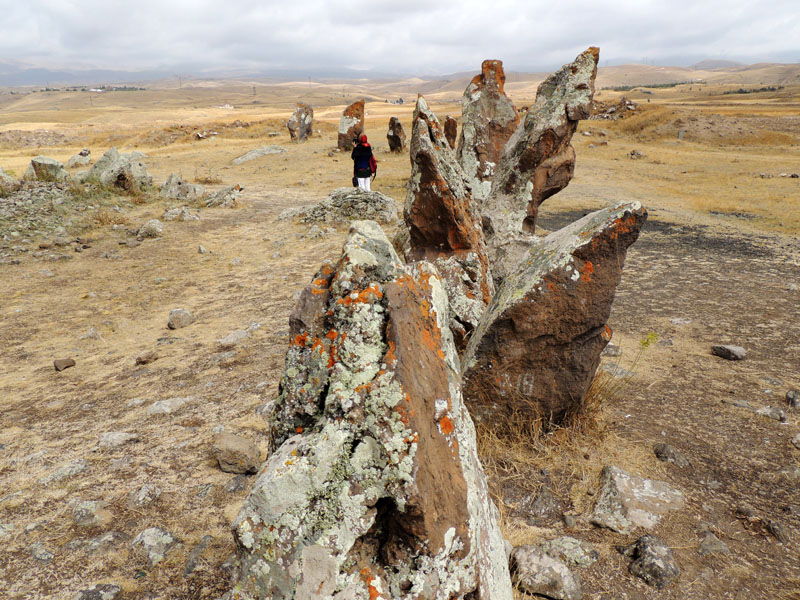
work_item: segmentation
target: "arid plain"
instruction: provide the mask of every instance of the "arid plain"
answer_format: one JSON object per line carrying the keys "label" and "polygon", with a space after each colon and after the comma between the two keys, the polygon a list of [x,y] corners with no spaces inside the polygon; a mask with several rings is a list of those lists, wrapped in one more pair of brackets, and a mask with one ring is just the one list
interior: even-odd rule
{"label": "arid plain", "polygon": [[[296,298],[323,260],[338,258],[347,229],[343,225],[312,238],[308,225],[276,219],[287,208],[316,203],[351,180],[350,156],[335,151],[338,119],[347,102],[367,97],[366,131],[380,161],[374,188],[404,203],[409,154],[389,154],[386,133],[389,117],[398,116],[409,133],[416,93],[423,93],[438,116],[460,117],[460,98],[469,77],[437,80],[317,82],[155,81],[139,91],[91,92],[0,90],[0,167],[19,179],[36,154],[63,160],[88,147],[95,161],[110,147],[146,153],[145,164],[158,186],[173,172],[212,190],[237,183],[244,188],[236,208],[191,208],[200,220],[167,223],[163,237],[136,244],[128,233],[176,204],[153,195],[76,194],[68,201],[11,210],[0,196],[0,275],[3,281],[0,317],[0,596],[10,598],[68,598],[98,583],[118,584],[125,598],[218,598],[230,585],[226,562],[234,548],[229,527],[251,483],[220,471],[210,449],[219,426],[266,446],[267,424],[259,409],[275,398],[288,340],[288,315]],[[610,107],[624,96],[637,104],[620,119],[583,121],[573,141],[578,156],[575,177],[568,187],[542,204],[539,226],[550,231],[617,200],[640,200],[651,214],[639,240],[630,250],[609,325],[622,354],[604,358],[587,411],[569,427],[544,435],[520,423],[517,444],[501,443],[479,425],[480,446],[508,539],[515,544],[570,534],[593,544],[600,560],[580,571],[585,598],[800,598],[800,449],[790,442],[800,434],[800,410],[788,407],[785,392],[800,388],[800,183],[800,93],[800,66],[762,65],[747,69],[696,71],[639,66],[600,68],[596,100]],[[636,538],[593,528],[588,522],[602,467],[611,464],[681,489],[687,506],[665,518],[655,531],[674,551],[682,572],[674,586],[659,591],[632,577],[618,548]],[[131,542],[139,532],[157,525],[181,541],[153,568]],[[305,143],[293,144],[284,125],[298,100],[314,106],[315,134]],[[105,501],[111,518],[104,526],[79,527],[72,510],[80,500]],[[532,104],[541,76],[509,74],[506,91],[518,107]],[[666,442],[681,450],[690,464],[684,467],[658,461],[652,446]],[[710,354],[716,342],[746,347],[748,359],[730,363]],[[167,330],[169,310],[190,309],[198,319],[184,330]],[[700,555],[697,548],[709,530],[727,544],[730,553]],[[257,147],[275,144],[287,149],[237,166],[231,160]],[[178,412],[148,415],[147,406],[170,397],[189,399]],[[99,444],[101,434],[112,431],[134,432],[138,440],[112,447]],[[82,459],[86,468],[65,480],[42,483],[61,466]],[[161,489],[156,500],[139,506],[128,499],[146,483]],[[231,349],[217,342],[234,330],[250,328],[248,336]],[[755,412],[768,406],[785,411],[785,423]],[[52,360],[70,357],[77,366],[57,373]]]}

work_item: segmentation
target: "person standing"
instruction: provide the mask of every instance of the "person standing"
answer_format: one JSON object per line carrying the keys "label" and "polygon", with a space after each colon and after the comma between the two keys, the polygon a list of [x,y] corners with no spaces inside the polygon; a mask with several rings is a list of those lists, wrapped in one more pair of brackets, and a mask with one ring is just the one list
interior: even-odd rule
{"label": "person standing", "polygon": [[351,157],[354,162],[354,177],[357,179],[358,187],[366,191],[370,192],[370,179],[377,169],[377,162],[373,155],[372,149],[367,140],[366,134],[361,134],[351,153]]}

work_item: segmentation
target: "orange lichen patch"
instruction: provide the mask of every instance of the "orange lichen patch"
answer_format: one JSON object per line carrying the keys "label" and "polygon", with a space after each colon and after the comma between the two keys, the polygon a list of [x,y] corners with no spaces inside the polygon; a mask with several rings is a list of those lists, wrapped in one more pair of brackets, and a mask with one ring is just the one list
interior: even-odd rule
{"label": "orange lichen patch", "polygon": [[370,303],[375,300],[379,300],[384,296],[377,284],[373,283],[368,287],[360,292],[354,292],[347,296],[348,297],[338,299],[337,302],[346,306],[349,306],[356,303]]}
{"label": "orange lichen patch", "polygon": [[296,345],[301,346],[305,346],[308,340],[308,333],[306,332],[301,334],[296,335],[293,341],[293,344]]}
{"label": "orange lichen patch", "polygon": [[295,429],[296,433],[299,434],[303,433],[304,432],[304,428],[301,426],[297,426]]}
{"label": "orange lichen patch", "polygon": [[326,335],[325,333],[325,337],[332,341],[333,341],[338,337],[338,333],[337,331],[332,329]]}
{"label": "orange lichen patch", "polygon": [[612,335],[613,333],[611,329],[608,325],[605,325],[602,334],[602,339],[607,342],[608,342],[612,339]]}
{"label": "orange lichen patch", "polygon": [[418,432],[414,432],[413,434],[404,438],[404,443],[409,444],[417,443],[419,440],[419,434]]}
{"label": "orange lichen patch", "polygon": [[584,282],[591,282],[591,276],[594,271],[594,266],[592,262],[587,260],[585,262],[582,270],[581,279]]}
{"label": "orange lichen patch", "polygon": [[331,266],[327,264],[324,264],[321,269],[321,273],[325,275],[329,275],[333,272]]}
{"label": "orange lichen patch", "polygon": [[452,434],[455,428],[449,416],[445,415],[439,422],[439,426],[441,431],[444,435],[448,435]]}
{"label": "orange lichen patch", "polygon": [[395,354],[396,347],[393,341],[389,340],[387,344],[388,345],[388,349],[384,355],[383,362],[388,366],[392,366],[396,362],[397,358]]}
{"label": "orange lichen patch", "polygon": [[370,569],[366,567],[360,571],[360,575],[362,580],[367,586],[370,600],[376,600],[381,597],[380,592],[371,583],[376,579],[371,573]]}

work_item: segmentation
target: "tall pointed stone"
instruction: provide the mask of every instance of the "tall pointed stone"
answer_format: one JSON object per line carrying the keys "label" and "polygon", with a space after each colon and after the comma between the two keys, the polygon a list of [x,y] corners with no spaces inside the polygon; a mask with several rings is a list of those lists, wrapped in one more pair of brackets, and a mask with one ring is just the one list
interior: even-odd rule
{"label": "tall pointed stone", "polygon": [[339,123],[338,132],[337,147],[341,150],[352,150],[353,146],[353,140],[358,136],[362,134],[364,130],[365,104],[365,98],[354,102],[344,109]]}
{"label": "tall pointed stone", "polygon": [[541,240],[517,269],[503,281],[470,340],[462,360],[465,399],[474,417],[502,431],[515,420],[532,421],[540,419],[546,424],[558,424],[571,412],[579,409],[599,364],[601,352],[611,338],[611,332],[607,325],[615,290],[620,280],[627,248],[636,240],[647,214],[638,202],[614,206],[592,213]]}
{"label": "tall pointed stone", "polygon": [[292,141],[305,141],[313,132],[312,126],[314,113],[313,109],[309,104],[298,102],[295,111],[287,122],[287,127],[289,131]]}
{"label": "tall pointed stone", "polygon": [[447,142],[451,149],[456,149],[456,145],[458,137],[458,124],[456,119],[449,115],[446,115],[444,123],[444,132]]}
{"label": "tall pointed stone", "polygon": [[428,260],[434,263],[444,279],[451,305],[452,320],[451,325],[457,344],[463,348],[466,338],[477,324],[494,291],[480,220],[475,210],[465,176],[445,138],[441,125],[423,97],[419,96],[413,117],[410,153],[412,167],[404,214],[410,237],[410,251],[406,257],[410,261]]}
{"label": "tall pointed stone", "polygon": [[406,135],[401,121],[396,117],[391,117],[389,123],[387,134],[387,141],[391,152],[400,153],[405,149],[406,139]]}
{"label": "tall pointed stone", "polygon": [[404,266],[378,225],[371,221],[354,222],[339,263],[323,267],[303,295],[291,319],[292,339],[273,423],[273,454],[264,464],[233,526],[242,570],[233,589],[227,595],[228,600],[339,599],[457,599],[512,600],[512,588],[498,519],[477,454],[474,426],[461,398],[458,358],[447,325],[447,297],[435,269],[427,262]]}
{"label": "tall pointed stone", "polygon": [[459,161],[472,188],[473,196],[477,199],[484,199],[491,188],[491,180],[506,143],[519,125],[519,117],[513,104],[504,92],[505,76],[501,60],[486,60],[482,62],[481,73],[473,78],[464,92],[462,102],[462,128],[457,150]]}

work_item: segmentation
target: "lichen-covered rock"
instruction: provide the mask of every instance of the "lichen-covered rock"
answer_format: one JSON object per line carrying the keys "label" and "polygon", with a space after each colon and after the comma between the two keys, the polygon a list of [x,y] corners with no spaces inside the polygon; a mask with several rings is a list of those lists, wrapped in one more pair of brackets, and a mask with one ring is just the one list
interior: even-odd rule
{"label": "lichen-covered rock", "polygon": [[636,240],[648,213],[638,202],[620,204],[590,214],[541,240],[517,269],[502,282],[470,340],[463,357],[464,394],[473,416],[501,428],[512,419],[541,420],[546,424],[561,423],[569,412],[579,409],[600,362],[600,354],[612,335],[607,323],[616,287],[620,281],[627,248]]}
{"label": "lichen-covered rock", "polygon": [[648,480],[631,474],[617,467],[607,465],[602,472],[602,487],[597,499],[591,518],[593,524],[611,529],[619,533],[628,534],[636,527],[651,528],[658,524],[662,517],[670,511],[680,509],[685,505],[682,493],[663,482]]}
{"label": "lichen-covered rock", "polygon": [[239,165],[254,160],[263,156],[274,154],[282,154],[287,152],[286,148],[276,145],[269,145],[263,147],[257,148],[249,151],[243,155],[236,158],[232,161],[232,165]]}
{"label": "lichen-covered rock", "polygon": [[376,191],[367,192],[359,188],[350,187],[336,189],[325,199],[318,204],[307,208],[297,209],[291,209],[279,218],[289,218],[299,217],[303,223],[344,223],[355,220],[372,220],[392,225],[398,221],[398,210],[397,203],[390,197]]}
{"label": "lichen-covered rock", "polygon": [[145,166],[140,160],[145,156],[141,153],[135,152],[127,154],[120,154],[116,147],[112,147],[93,165],[86,177],[85,181],[92,183],[99,183],[105,186],[119,188],[131,192],[138,192],[152,186],[152,178],[148,173]]}
{"label": "lichen-covered rock", "polygon": [[77,154],[69,158],[66,164],[66,168],[69,169],[76,168],[82,166],[88,166],[91,162],[91,153],[90,149],[84,148]]}
{"label": "lichen-covered rock", "polygon": [[232,208],[237,206],[237,200],[242,189],[237,183],[236,185],[228,186],[208,196],[205,201],[205,206],[209,208],[214,207]]}
{"label": "lichen-covered rock", "polygon": [[79,501],[73,508],[73,522],[79,527],[107,527],[113,521],[113,516],[107,507],[107,503],[100,501]]}
{"label": "lichen-covered rock", "polygon": [[364,130],[365,100],[363,98],[347,106],[341,116],[338,129],[337,147],[341,150],[351,151],[353,147],[353,140],[358,136],[362,134]]}
{"label": "lichen-covered rock", "polygon": [[140,227],[136,235],[141,238],[157,238],[162,236],[164,231],[164,226],[162,222],[157,219],[151,219],[140,226]]}
{"label": "lichen-covered rock", "polygon": [[580,580],[559,560],[543,552],[535,546],[529,545],[523,545],[513,549],[511,558],[513,566],[512,570],[514,581],[518,588],[528,593],[558,600],[581,600],[582,596]]}
{"label": "lichen-covered rock", "polygon": [[389,123],[387,134],[387,139],[389,146],[391,152],[399,153],[404,150],[406,141],[406,135],[401,121],[396,117],[391,117]]}
{"label": "lichen-covered rock", "polygon": [[72,598],[72,600],[114,600],[119,596],[122,591],[122,588],[116,585],[110,584],[98,584],[90,588],[83,590],[75,594]]}
{"label": "lichen-covered rock", "polygon": [[188,310],[181,308],[177,308],[175,309],[171,309],[168,317],[168,321],[167,325],[169,329],[179,329],[187,326],[193,323],[196,319],[194,315]]}
{"label": "lichen-covered rock", "polygon": [[444,134],[447,142],[451,149],[456,149],[456,145],[458,137],[458,123],[456,119],[450,115],[446,115],[444,122]]}
{"label": "lichen-covered rock", "polygon": [[163,560],[166,554],[178,544],[179,540],[170,533],[159,527],[151,527],[139,533],[131,543],[131,547],[140,547],[146,555],[152,567]]}
{"label": "lichen-covered rock", "polygon": [[409,261],[426,260],[434,262],[442,277],[450,299],[451,325],[458,347],[462,349],[467,337],[475,328],[494,291],[494,287],[479,217],[474,209],[468,184],[453,152],[446,143],[440,124],[423,97],[419,96],[413,118],[410,154],[412,167],[404,213],[405,221],[410,237],[410,251],[406,257]]}
{"label": "lichen-covered rock", "polygon": [[242,570],[228,599],[338,598],[365,600],[380,598],[422,599],[512,598],[511,585],[498,519],[477,454],[473,424],[461,400],[457,356],[447,325],[447,298],[434,268],[427,262],[405,267],[378,225],[370,221],[354,222],[338,264],[324,266],[301,296],[290,321],[292,340],[286,356],[286,366],[272,420],[272,454],[263,467],[233,526]]}
{"label": "lichen-covered rock", "polygon": [[519,125],[519,116],[513,104],[504,91],[505,76],[501,60],[485,60],[482,64],[480,73],[471,80],[464,92],[462,100],[462,125],[457,151],[459,161],[466,175],[475,199],[480,200],[486,197],[490,190],[495,168],[507,142]]}
{"label": "lichen-covered rock", "polygon": [[535,102],[526,115],[523,123],[509,139],[495,170],[490,192],[486,197],[482,210],[484,218],[492,222],[493,235],[513,234],[521,230],[533,233],[539,205],[546,199],[567,186],[574,172],[575,152],[570,144],[579,120],[588,118],[591,112],[599,50],[592,46],[539,85]]}
{"label": "lichen-covered rock", "polygon": [[187,206],[183,206],[181,207],[172,207],[165,210],[161,218],[164,221],[177,221],[181,222],[188,221],[199,221],[200,219],[199,215],[193,214]]}
{"label": "lichen-covered rock", "polygon": [[35,180],[47,182],[64,182],[70,179],[69,174],[64,167],[63,163],[54,159],[42,156],[33,157],[23,179],[30,180]]}
{"label": "lichen-covered rock", "polygon": [[642,579],[649,585],[662,589],[670,585],[680,575],[680,570],[670,548],[655,536],[646,534],[624,550],[624,554],[633,559],[629,566],[629,572],[633,575]]}
{"label": "lichen-covered rock", "polygon": [[221,470],[225,472],[245,474],[257,472],[260,462],[260,451],[254,442],[241,436],[229,433],[220,433],[216,437],[211,451],[217,460]]}
{"label": "lichen-covered rock", "polygon": [[290,134],[291,140],[297,142],[304,141],[313,134],[312,126],[314,113],[313,109],[309,104],[298,102],[295,110],[287,122],[287,127]]}
{"label": "lichen-covered rock", "polygon": [[204,191],[202,186],[189,183],[183,180],[179,174],[172,173],[161,188],[159,194],[162,198],[186,201],[193,201],[198,199],[203,195]]}
{"label": "lichen-covered rock", "polygon": [[540,549],[545,553],[552,557],[562,561],[569,567],[588,567],[599,559],[599,554],[595,548],[590,544],[572,537],[566,536],[557,538],[546,541],[540,544]]}

